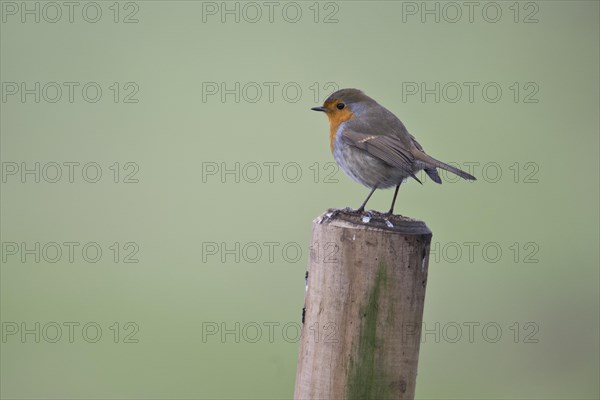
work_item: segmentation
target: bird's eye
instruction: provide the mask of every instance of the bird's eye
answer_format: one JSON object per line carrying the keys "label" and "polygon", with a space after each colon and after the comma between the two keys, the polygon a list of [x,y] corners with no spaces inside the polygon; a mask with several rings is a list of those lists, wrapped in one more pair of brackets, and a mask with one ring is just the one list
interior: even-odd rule
{"label": "bird's eye", "polygon": [[345,104],[343,103],[339,103],[336,105],[337,109],[342,110],[345,106]]}

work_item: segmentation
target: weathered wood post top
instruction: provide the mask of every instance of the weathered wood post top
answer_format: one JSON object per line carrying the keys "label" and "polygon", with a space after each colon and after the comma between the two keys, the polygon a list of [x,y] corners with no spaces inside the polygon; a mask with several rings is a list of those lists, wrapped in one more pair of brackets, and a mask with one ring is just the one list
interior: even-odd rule
{"label": "weathered wood post top", "polygon": [[349,211],[334,212],[330,210],[313,221],[312,238],[308,268],[304,321],[296,375],[295,399],[414,399],[421,329],[429,258],[429,250],[432,234],[424,222],[397,215],[387,217],[374,211],[370,217]]}

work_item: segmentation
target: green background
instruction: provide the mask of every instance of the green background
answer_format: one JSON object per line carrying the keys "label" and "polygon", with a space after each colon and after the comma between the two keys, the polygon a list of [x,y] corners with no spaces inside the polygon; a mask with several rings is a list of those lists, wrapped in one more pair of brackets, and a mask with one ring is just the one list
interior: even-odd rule
{"label": "green background", "polygon": [[[428,331],[419,354],[418,399],[474,398],[591,399],[599,397],[599,3],[595,1],[543,1],[516,4],[520,12],[515,24],[514,2],[498,2],[503,12],[499,22],[490,24],[480,14],[485,2],[479,4],[471,23],[466,14],[455,24],[435,17],[403,14],[404,3],[391,1],[319,3],[318,23],[314,23],[314,2],[299,2],[303,15],[296,24],[284,20],[280,2],[271,23],[266,12],[257,23],[209,15],[203,23],[202,1],[137,1],[137,23],[121,23],[134,6],[120,4],[119,24],[113,22],[112,2],[101,2],[102,20],[91,24],[81,18],[81,2],[72,22],[21,21],[10,14],[0,27],[1,82],[81,82],[97,82],[104,91],[97,103],[86,102],[76,88],[73,104],[64,97],[55,103],[9,96],[1,105],[1,157],[5,170],[10,163],[97,162],[102,168],[102,180],[90,184],[76,174],[72,184],[64,177],[56,183],[6,176],[1,195],[2,243],[97,242],[104,252],[99,263],[86,262],[77,251],[71,264],[65,254],[56,264],[7,254],[1,268],[1,319],[5,326],[79,322],[72,344],[66,327],[57,343],[18,334],[6,336],[1,344],[1,398],[292,398],[298,347],[296,332],[302,307],[311,221],[328,207],[358,206],[368,191],[338,171],[326,180],[331,164],[326,117],[309,111],[335,87],[359,87],[397,114],[431,155],[445,161],[478,163],[477,182],[409,183],[401,189],[395,212],[424,220],[434,233],[424,320]],[[410,96],[403,102],[403,83],[479,82],[472,103],[465,92],[458,102]],[[203,82],[277,83],[272,103],[265,88],[258,102],[246,101],[255,94],[250,90],[236,102],[233,95],[203,97]],[[138,183],[113,183],[112,163],[136,162]],[[109,245],[136,242],[138,263],[114,261]],[[237,263],[233,255],[209,255],[202,251],[208,242],[247,249]],[[233,168],[237,161],[244,172],[237,183],[234,175],[201,177],[208,164]],[[92,321],[104,332],[97,343],[87,343],[80,328]],[[482,97],[481,86],[495,81],[504,91],[496,103]],[[379,191],[368,207],[386,211],[393,192]],[[206,336],[206,328],[222,325],[233,331],[239,322],[239,344],[235,334]],[[126,82],[136,82],[138,103],[123,103]],[[280,88],[291,81],[303,90],[297,101],[292,88],[285,99]],[[482,327],[488,323],[502,328],[501,337],[493,344],[494,328],[484,337]],[[295,183],[295,168],[281,174],[285,164],[300,166],[301,178]],[[270,183],[263,163],[278,162]],[[122,87],[118,103],[109,88],[115,81]],[[261,179],[254,183],[253,163],[263,165]],[[278,242],[272,261],[264,242]],[[533,86],[539,89],[532,104],[524,101]],[[135,325],[139,328],[132,344],[124,341]],[[466,323],[479,324],[470,342]],[[472,259],[464,242],[478,242]],[[489,162],[503,174],[495,183],[496,169],[481,170]],[[517,81],[520,89],[516,103],[510,86]],[[337,23],[323,23],[326,14],[333,12]],[[265,324],[276,323],[272,342]],[[117,344],[110,327],[119,322]],[[264,253],[257,258],[253,242],[260,244]],[[534,11],[535,24],[522,21]],[[263,333],[254,344],[257,323]],[[463,334],[454,344],[457,325]],[[289,243],[285,258],[280,250]]]}

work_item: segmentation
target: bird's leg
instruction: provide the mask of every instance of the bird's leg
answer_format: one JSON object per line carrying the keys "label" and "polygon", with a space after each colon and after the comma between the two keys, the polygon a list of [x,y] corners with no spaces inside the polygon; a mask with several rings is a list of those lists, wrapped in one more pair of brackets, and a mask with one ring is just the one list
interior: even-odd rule
{"label": "bird's leg", "polygon": [[[365,206],[370,198],[373,194],[377,188],[375,185],[371,190],[367,197],[361,205],[357,210],[353,210],[347,207],[343,209],[330,209],[321,222],[333,220],[338,214],[344,212],[359,213],[363,213],[367,216],[367,221],[363,222],[368,222],[372,216],[371,212],[364,213]],[[364,216],[363,219],[364,221]]]}
{"label": "bird's leg", "polygon": [[356,211],[357,212],[363,212],[366,205],[368,201],[377,188],[377,186],[376,186],[372,188],[372,189],[365,200],[364,201],[361,205]]}
{"label": "bird's leg", "polygon": [[387,215],[392,215],[395,203],[398,193],[400,185],[400,183],[396,186],[395,191],[392,203],[390,209],[386,214]]}

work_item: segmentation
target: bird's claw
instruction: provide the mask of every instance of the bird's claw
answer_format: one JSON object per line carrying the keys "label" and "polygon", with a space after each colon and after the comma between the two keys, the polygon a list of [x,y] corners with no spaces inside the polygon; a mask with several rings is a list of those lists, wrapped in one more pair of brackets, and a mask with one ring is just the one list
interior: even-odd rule
{"label": "bird's claw", "polygon": [[394,224],[389,220],[394,216],[391,212],[384,213],[380,213],[376,211],[370,210],[366,211],[363,209],[353,209],[349,207],[341,208],[329,209],[327,213],[318,221],[320,224],[325,222],[329,222],[335,219],[338,215],[342,213],[349,214],[353,214],[360,217],[361,221],[366,224],[373,222],[380,222],[385,224],[389,228],[394,228]]}
{"label": "bird's claw", "polygon": [[345,212],[350,213],[355,211],[348,207],[342,209],[338,208],[334,209],[330,209],[328,213],[326,213],[323,217],[319,222],[319,223],[328,222],[336,218],[340,213]]}
{"label": "bird's claw", "polygon": [[361,212],[362,216],[362,222],[365,223],[369,223],[370,221],[373,217],[373,213],[370,211],[363,211]]}
{"label": "bird's claw", "polygon": [[349,207],[332,209],[331,209],[322,217],[319,223],[328,222],[333,221],[340,213],[353,214],[358,215],[363,223],[369,223],[372,221],[379,221],[385,223],[387,227],[392,228],[394,227],[393,223],[388,219],[394,215],[388,212],[383,214],[375,211],[369,210],[365,211],[364,209],[353,209]]}

